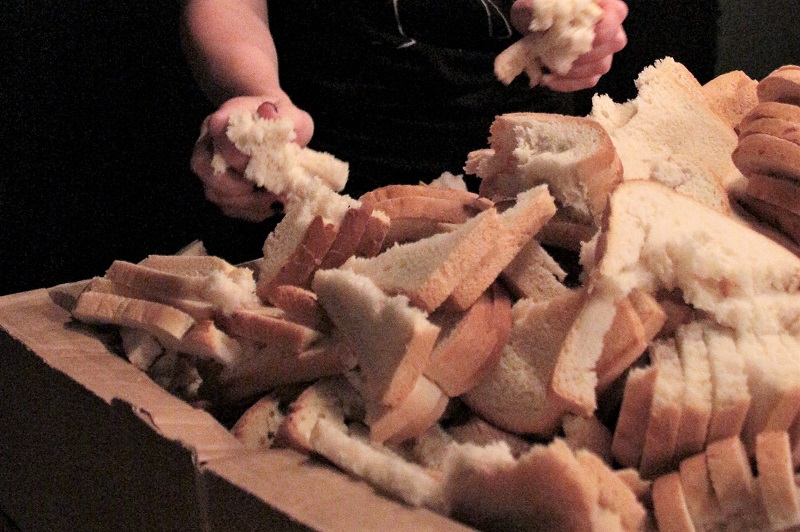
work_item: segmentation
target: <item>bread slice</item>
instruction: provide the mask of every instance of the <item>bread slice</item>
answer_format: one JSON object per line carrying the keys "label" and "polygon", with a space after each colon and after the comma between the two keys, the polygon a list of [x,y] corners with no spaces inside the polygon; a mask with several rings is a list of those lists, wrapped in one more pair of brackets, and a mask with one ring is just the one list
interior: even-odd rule
{"label": "bread slice", "polygon": [[387,406],[396,406],[402,403],[415,386],[418,378],[425,370],[440,329],[429,321],[426,313],[411,306],[406,296],[388,296],[369,278],[350,270],[319,270],[314,277],[312,286],[321,304],[335,325],[351,342],[365,385],[364,394],[367,402],[374,402]]}
{"label": "bread slice", "polygon": [[800,368],[796,362],[800,347],[793,338],[774,335],[744,335],[737,339],[738,350],[745,355],[747,384],[752,396],[751,404],[742,433],[742,438],[751,456],[755,455],[757,435],[765,431],[788,431],[800,410]]}
{"label": "bread slice", "polygon": [[718,327],[708,326],[703,329],[703,338],[706,345],[711,369],[712,389],[712,412],[707,435],[707,443],[732,437],[738,437],[742,431],[751,402],[752,397],[748,387],[744,356],[739,352],[732,332]]}
{"label": "bread slice", "polygon": [[623,165],[625,180],[650,178],[654,163],[670,159],[689,160],[705,164],[727,190],[736,173],[730,157],[739,140],[731,124],[716,111],[716,105],[710,104],[700,84],[686,67],[672,58],[666,57],[643,69],[635,81],[638,92],[636,98],[619,105],[605,95],[594,95],[590,116],[605,128],[612,139]]}
{"label": "bread slice", "polygon": [[548,445],[535,445],[516,460],[506,445],[499,443],[483,447],[467,444],[452,447],[445,460],[445,498],[453,516],[471,525],[483,528],[506,529],[579,531],[594,530],[608,530],[597,524],[600,518],[599,487],[596,478],[589,475],[565,443],[558,438]]}
{"label": "bread slice", "polygon": [[760,102],[747,114],[743,117],[740,125],[740,129],[746,129],[751,122],[767,118],[772,119],[777,119],[792,123],[800,122],[800,106],[788,103],[774,102]]}
{"label": "bread slice", "polygon": [[85,291],[80,296],[72,313],[75,318],[85,323],[96,324],[108,324],[141,329],[153,335],[164,346],[168,348],[177,345],[189,329],[194,325],[195,321],[191,316],[173,307],[155,302],[130,298],[108,293]]}
{"label": "bread slice", "polygon": [[449,401],[449,397],[439,386],[424,375],[419,375],[410,393],[398,404],[390,407],[367,400],[365,421],[369,427],[369,439],[374,442],[379,443],[389,442],[394,443],[401,443],[409,439],[420,436],[437,423],[444,413]]}
{"label": "bread slice", "polygon": [[736,166],[745,176],[755,173],[774,175],[788,179],[800,180],[800,144],[768,134],[760,133],[751,133],[741,138],[731,156]]}
{"label": "bread slice", "polygon": [[745,137],[752,134],[765,134],[797,144],[800,144],[800,123],[796,120],[786,120],[781,118],[766,117],[749,120],[745,127],[740,130],[739,137],[740,140]]}
{"label": "bread slice", "polygon": [[472,416],[462,423],[453,424],[453,425],[448,424],[446,431],[452,438],[452,440],[460,444],[473,444],[479,446],[485,446],[499,442],[505,443],[514,457],[519,457],[530,449],[531,445],[527,440],[512,433],[500,429],[477,416]]}
{"label": "bread slice", "polygon": [[314,451],[328,460],[344,471],[367,482],[383,493],[414,507],[426,507],[442,513],[445,511],[441,498],[442,483],[440,478],[428,470],[408,461],[384,448],[379,448],[348,434],[342,427],[321,416],[317,421],[310,435],[310,442]]}
{"label": "bread slice", "polygon": [[697,530],[714,530],[723,520],[719,499],[714,491],[709,472],[705,453],[700,453],[687,458],[680,462],[679,471],[681,485],[693,524]]}
{"label": "bread slice", "polygon": [[632,368],[628,374],[624,387],[624,393],[617,423],[613,435],[611,451],[613,456],[622,466],[638,469],[642,454],[648,422],[648,415],[654,398],[660,367],[653,365],[640,368]]}
{"label": "bread slice", "polygon": [[796,529],[800,524],[800,502],[798,502],[798,490],[795,480],[789,437],[786,432],[765,432],[758,435],[756,445],[756,459],[758,474],[756,481],[761,502],[768,518],[770,530],[785,530]]}
{"label": "bread slice", "polygon": [[703,324],[699,322],[690,322],[678,328],[675,337],[685,382],[681,422],[675,446],[675,457],[679,460],[704,450],[712,413],[713,389],[710,360],[708,354],[708,350],[703,337]]}
{"label": "bread slice", "polygon": [[331,325],[328,317],[320,305],[316,294],[310,290],[291,285],[283,285],[275,288],[271,294],[271,299],[274,305],[283,312],[286,318],[311,329],[323,332],[328,331]]}
{"label": "bread slice", "polygon": [[[738,201],[746,211],[760,222],[775,230],[784,238],[796,246],[800,244],[800,216],[788,209],[760,199],[752,195],[746,194],[738,197]],[[788,249],[792,249],[790,245],[783,245]]]}
{"label": "bread slice", "polygon": [[694,199],[707,206],[724,214],[731,214],[731,209],[728,191],[723,187],[718,178],[711,170],[709,166],[703,161],[686,157],[669,156],[664,159],[656,161],[652,163],[650,178],[654,181],[661,183],[678,192]]}
{"label": "bread slice", "polygon": [[610,329],[603,338],[603,350],[594,369],[598,377],[597,390],[600,394],[612,383],[645,352],[646,348],[660,330],[666,319],[666,314],[657,301],[647,293],[639,290],[634,290],[628,297],[622,300],[617,304],[616,313]]}
{"label": "bread slice", "polygon": [[513,113],[498,116],[490,128],[490,151],[480,151],[470,156],[466,171],[481,177],[480,194],[492,199],[512,198],[521,192],[538,185],[547,184],[557,202],[574,212],[576,220],[589,225],[598,225],[609,195],[622,176],[622,169],[615,149],[607,133],[593,121],[585,118],[542,113]]}
{"label": "bread slice", "polygon": [[719,502],[723,520],[729,527],[741,530],[762,530],[766,523],[764,512],[759,499],[756,483],[747,454],[741,441],[737,436],[710,443],[705,452],[707,465],[713,488]]}
{"label": "bread slice", "polygon": [[342,375],[336,375],[319,379],[305,389],[289,406],[289,411],[276,436],[276,444],[292,447],[303,452],[310,452],[314,449],[311,439],[312,432],[319,419],[323,418],[346,431],[346,421],[363,420],[365,414],[363,401],[357,392]]}
{"label": "bread slice", "polygon": [[611,447],[612,441],[612,435],[608,428],[600,422],[596,416],[586,418],[567,414],[563,417],[562,428],[564,434],[563,439],[573,451],[584,450],[589,451],[595,455],[604,462],[608,464],[612,463]]}
{"label": "bread slice", "polygon": [[653,344],[650,348],[650,355],[652,362],[658,369],[653,397],[648,414],[647,425],[639,468],[642,478],[653,478],[672,469],[675,465],[675,447],[682,417],[685,383],[678,353],[673,342],[667,341]]}
{"label": "bread slice", "polygon": [[407,296],[412,304],[427,312],[431,312],[440,306],[460,283],[476,273],[475,269],[485,255],[493,250],[494,243],[503,229],[496,210],[492,208],[482,212],[450,233],[436,235],[420,241],[397,245],[370,259],[352,257],[341,267],[369,278],[381,289],[391,295],[401,294]]}
{"label": "bread slice", "polygon": [[542,301],[562,295],[569,289],[563,284],[567,274],[563,269],[540,244],[536,239],[531,239],[503,270],[500,276],[516,298],[525,298]]}
{"label": "bread slice", "polygon": [[758,81],[751,78],[741,70],[734,70],[719,75],[705,83],[701,88],[708,101],[732,128],[736,129],[744,116],[754,107],[758,104],[758,97],[756,89]]}
{"label": "bread slice", "polygon": [[378,254],[383,248],[386,237],[391,225],[391,221],[387,215],[379,210],[373,210],[365,225],[364,232],[355,252],[356,256],[369,258]]}
{"label": "bread slice", "polygon": [[653,182],[631,181],[620,185],[611,197],[609,219],[597,249],[597,258],[591,283],[597,293],[620,294],[612,297],[622,297],[636,286],[654,294],[658,288],[679,289],[685,302],[704,312],[717,323],[741,332],[747,331],[760,334],[786,330],[792,318],[800,277],[800,259],[781,246],[734,220]]}
{"label": "bread slice", "polygon": [[441,309],[430,316],[431,323],[441,328],[441,332],[431,355],[429,363],[424,372],[426,376],[435,382],[451,397],[457,397],[472,388],[486,373],[490,372],[496,363],[501,351],[496,349],[497,339],[497,332],[492,321],[494,308],[493,296],[487,291],[465,312],[448,312]]}
{"label": "bread slice", "polygon": [[692,532],[696,530],[691,517],[681,483],[680,476],[676,471],[659,477],[653,482],[652,493],[655,517],[660,532]]}
{"label": "bread slice", "polygon": [[368,222],[372,215],[372,208],[362,204],[346,210],[337,230],[336,236],[320,262],[318,268],[323,269],[335,268],[341,266],[345,261],[356,253],[366,230]]}
{"label": "bread slice", "polygon": [[574,452],[578,461],[587,473],[597,481],[599,492],[599,503],[600,507],[620,516],[621,529],[627,531],[636,531],[644,529],[647,513],[645,509],[629,486],[619,478],[609,466],[595,454],[586,450],[579,450]]}
{"label": "bread slice", "polygon": [[764,202],[790,212],[797,216],[800,216],[800,183],[795,181],[757,173],[751,173],[748,177],[746,192],[749,195]]}
{"label": "bread slice", "polygon": [[760,102],[778,102],[796,105],[800,105],[800,69],[795,65],[784,65],[773,71],[762,79],[757,86],[757,94]]}
{"label": "bread slice", "polygon": [[285,416],[281,410],[280,400],[274,395],[268,394],[261,398],[248,408],[239,418],[231,429],[231,433],[249,449],[262,450],[271,448],[276,438],[278,432],[284,420]]}
{"label": "bread slice", "polygon": [[543,302],[520,300],[512,309],[513,323],[510,340],[503,350],[500,360],[489,374],[474,387],[461,396],[465,403],[481,416],[502,429],[519,434],[530,433],[549,436],[556,432],[565,406],[547,392],[554,366],[570,324],[579,311],[585,294],[578,292],[571,292],[563,297]]}
{"label": "bread slice", "polygon": [[515,204],[501,213],[500,218],[502,229],[497,236],[492,250],[483,257],[472,274],[466,277],[456,285],[448,299],[448,304],[458,309],[466,309],[476,301],[489,287],[522,249],[557,211],[553,198],[548,192],[546,186],[541,185],[520,193],[517,197]]}
{"label": "bread slice", "polygon": [[288,351],[301,352],[307,349],[322,336],[320,332],[289,320],[277,313],[274,308],[266,307],[264,310],[241,310],[234,313],[229,316],[220,318],[218,322],[223,330],[234,336],[243,338],[261,345],[283,345]]}

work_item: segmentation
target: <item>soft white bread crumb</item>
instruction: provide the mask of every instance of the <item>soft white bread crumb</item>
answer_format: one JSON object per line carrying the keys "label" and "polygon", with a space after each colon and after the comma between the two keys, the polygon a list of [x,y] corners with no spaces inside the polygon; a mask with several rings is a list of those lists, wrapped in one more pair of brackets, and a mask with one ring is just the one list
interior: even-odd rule
{"label": "soft white bread crumb", "polygon": [[524,71],[528,74],[531,86],[535,86],[540,81],[544,67],[562,75],[567,73],[576,59],[590,50],[595,36],[594,27],[604,12],[593,0],[573,0],[569,1],[549,0],[538,0],[534,5],[534,13],[529,29],[530,33],[502,52],[495,60],[495,73],[500,81],[507,84]]}
{"label": "soft white bread crumb", "polygon": [[[288,197],[295,196],[302,200],[306,197],[309,180],[318,180],[330,189],[338,192],[344,188],[348,174],[348,165],[329,154],[314,151],[308,148],[302,148],[294,142],[295,136],[292,122],[287,119],[268,119],[260,117],[255,111],[250,113],[236,113],[230,116],[227,135],[237,148],[250,158],[244,173],[245,178],[277,195]],[[224,162],[220,157],[216,157],[213,162],[216,171],[225,171]]]}

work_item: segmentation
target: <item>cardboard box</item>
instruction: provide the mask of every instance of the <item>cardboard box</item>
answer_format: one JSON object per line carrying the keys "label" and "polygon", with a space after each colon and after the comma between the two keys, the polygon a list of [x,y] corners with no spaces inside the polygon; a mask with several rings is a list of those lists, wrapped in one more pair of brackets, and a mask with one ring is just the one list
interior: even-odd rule
{"label": "cardboard box", "polygon": [[0,509],[22,530],[308,530],[468,530],[464,526],[426,510],[410,508],[376,494],[372,488],[315,459],[290,450],[248,451],[216,419],[165,392],[113,351],[114,335],[73,322],[67,312],[53,303],[46,289],[0,297],[0,387],[4,392],[0,402]]}

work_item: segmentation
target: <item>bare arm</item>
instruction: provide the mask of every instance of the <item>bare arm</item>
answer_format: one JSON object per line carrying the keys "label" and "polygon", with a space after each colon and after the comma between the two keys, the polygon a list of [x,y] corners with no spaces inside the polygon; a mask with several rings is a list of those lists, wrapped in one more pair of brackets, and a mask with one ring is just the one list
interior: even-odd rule
{"label": "bare arm", "polygon": [[197,80],[203,90],[213,102],[219,105],[233,97],[244,96],[270,96],[281,100],[287,98],[280,88],[278,74],[278,60],[275,45],[269,29],[267,8],[265,0],[185,0],[183,13],[182,38],[187,57]]}

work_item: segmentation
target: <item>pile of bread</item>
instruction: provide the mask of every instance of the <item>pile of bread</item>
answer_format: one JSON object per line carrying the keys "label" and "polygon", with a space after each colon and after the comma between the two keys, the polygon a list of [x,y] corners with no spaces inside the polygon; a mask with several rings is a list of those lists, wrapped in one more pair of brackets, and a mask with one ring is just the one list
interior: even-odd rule
{"label": "pile of bread", "polygon": [[587,117],[519,113],[499,116],[491,128],[488,148],[469,153],[464,170],[481,178],[480,190],[469,192],[460,176],[445,174],[426,184],[385,186],[356,199],[341,194],[341,165],[323,155],[275,146],[273,128],[286,126],[254,116],[234,122],[228,136],[261,167],[249,169],[263,187],[278,182],[286,214],[265,240],[262,259],[236,267],[194,246],[175,256],[150,256],[138,264],[117,261],[68,305],[77,321],[116,326],[127,358],[171,391],[214,412],[237,412],[233,432],[251,447],[288,446],[320,456],[405,503],[427,507],[481,528],[563,530],[783,530],[800,525],[800,505],[794,477],[800,456],[800,264],[792,232],[763,213],[800,213],[787,203],[800,175],[796,159],[800,68],[785,66],[759,82],[735,71],[702,85],[680,64],[667,57],[640,73],[637,98],[621,104],[597,95]]}

